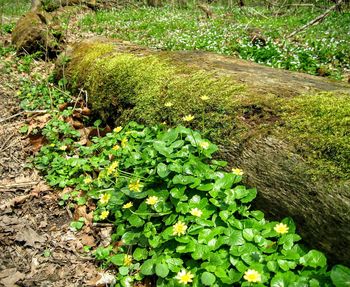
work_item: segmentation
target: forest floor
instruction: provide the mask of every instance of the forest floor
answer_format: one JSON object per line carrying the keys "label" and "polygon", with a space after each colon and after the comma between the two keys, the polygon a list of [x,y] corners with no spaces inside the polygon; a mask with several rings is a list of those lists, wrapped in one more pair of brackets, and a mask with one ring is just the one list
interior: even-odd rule
{"label": "forest floor", "polygon": [[[30,72],[24,72],[17,68],[21,63],[16,60],[15,54],[11,52],[6,57],[5,61],[0,62],[0,71],[9,71],[8,73],[0,72],[0,249],[2,253],[0,257],[0,286],[10,287],[15,286],[105,286],[114,281],[116,275],[99,269],[94,258],[84,250],[84,245],[93,247],[109,244],[104,242],[111,235],[111,227],[102,225],[88,225],[78,232],[73,231],[70,225],[72,220],[86,216],[84,209],[77,209],[73,213],[69,207],[64,208],[59,203],[61,194],[49,187],[32,166],[31,157],[41,146],[43,137],[27,136],[20,132],[23,125],[44,126],[48,120],[48,114],[42,111],[24,112],[20,106],[20,101],[16,95],[23,79],[34,80],[39,73],[42,78],[48,77],[52,69],[52,63],[36,60],[31,62]],[[77,15],[69,24],[76,28],[67,31],[68,43],[96,35],[96,31],[90,29],[82,33],[83,27],[78,25],[81,15]],[[0,43],[10,42],[9,35],[0,37]]]}
{"label": "forest floor", "polygon": [[[60,195],[47,185],[30,163],[30,157],[41,139],[27,137],[20,133],[20,129],[25,123],[45,121],[45,114],[39,113],[24,113],[20,107],[20,103],[16,94],[22,77],[31,77],[31,75],[20,73],[16,67],[15,54],[10,54],[0,65],[0,70],[11,63],[15,66],[10,73],[0,73],[0,195],[0,286],[94,286],[105,285],[113,277],[98,269],[92,257],[84,256],[82,250],[84,245],[96,245],[102,234],[109,231],[105,228],[86,228],[83,232],[77,233],[70,230],[70,223],[75,215],[58,204]],[[32,71],[38,73],[44,74],[51,65],[42,61],[35,61]],[[6,37],[1,39],[2,43],[8,41]]]}

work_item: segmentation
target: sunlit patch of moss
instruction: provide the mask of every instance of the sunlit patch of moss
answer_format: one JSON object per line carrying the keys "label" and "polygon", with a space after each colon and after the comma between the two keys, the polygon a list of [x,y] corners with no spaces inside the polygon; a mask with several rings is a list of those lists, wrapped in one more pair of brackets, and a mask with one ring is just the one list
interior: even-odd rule
{"label": "sunlit patch of moss", "polygon": [[305,155],[308,160],[315,168],[310,171],[311,174],[336,177],[350,179],[350,107],[349,94],[333,93],[319,93],[312,95],[302,95],[294,98],[284,104],[285,113],[284,116],[288,130],[290,134],[290,138]]}
{"label": "sunlit patch of moss", "polygon": [[[328,175],[349,179],[350,164],[349,147],[349,133],[346,127],[349,123],[350,104],[347,100],[348,96],[339,94],[324,93],[313,95],[280,98],[273,94],[262,93],[238,83],[233,77],[219,75],[188,65],[178,64],[164,53],[155,54],[148,50],[139,50],[131,54],[127,48],[115,49],[114,44],[95,43],[91,42],[77,46],[71,62],[68,67],[68,74],[72,75],[78,85],[87,90],[90,105],[104,120],[111,121],[118,125],[123,125],[131,120],[150,125],[162,123],[172,126],[183,124],[202,131],[211,140],[223,145],[239,143],[269,133],[283,139],[289,138],[311,164],[310,174],[320,176]],[[191,122],[184,122],[183,117],[190,115],[195,116]],[[204,97],[211,99],[207,101],[200,100]],[[280,127],[275,129],[270,126]]]}
{"label": "sunlit patch of moss", "polygon": [[[227,77],[217,77],[213,74],[192,67],[186,68],[172,64],[164,57],[158,57],[149,53],[137,55],[112,51],[113,47],[107,44],[85,44],[76,49],[68,71],[78,83],[82,83],[89,94],[89,102],[96,111],[106,120],[116,120],[121,124],[134,120],[144,123],[151,124],[162,122],[172,125],[183,123],[182,117],[189,114],[199,115],[191,123],[192,127],[202,129],[205,120],[205,131],[210,137],[222,140],[236,130],[237,107],[242,104],[242,98],[249,99],[244,86]],[[210,100],[205,102],[200,99],[206,95]],[[173,102],[172,107],[166,107],[166,102]]]}

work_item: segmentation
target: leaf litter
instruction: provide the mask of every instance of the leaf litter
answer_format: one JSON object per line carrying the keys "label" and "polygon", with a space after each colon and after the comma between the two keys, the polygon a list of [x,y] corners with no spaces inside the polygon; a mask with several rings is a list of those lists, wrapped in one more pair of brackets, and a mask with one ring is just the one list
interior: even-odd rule
{"label": "leaf litter", "polygon": [[[31,77],[31,75],[19,73],[15,68],[4,74],[5,65],[16,55],[12,54],[4,61],[0,61],[0,204],[0,286],[10,287],[15,286],[58,286],[107,286],[113,283],[115,279],[113,273],[99,269],[91,256],[84,251],[84,246],[96,246],[102,244],[106,244],[105,239],[110,233],[110,227],[92,225],[92,212],[81,207],[76,209],[73,215],[58,204],[59,200],[59,194],[47,186],[36,170],[31,167],[27,158],[38,150],[44,142],[43,136],[39,136],[35,139],[18,132],[25,122],[29,125],[30,130],[42,126],[51,118],[48,113],[28,114],[20,112],[19,102],[16,96],[16,91],[20,85],[21,77]],[[80,232],[73,232],[70,228],[71,216],[75,218],[83,217],[86,224]],[[34,70],[43,73],[50,64],[36,60]],[[86,143],[91,130],[81,127],[75,119],[75,124],[86,136],[82,138]],[[8,40],[1,38],[2,43]]]}

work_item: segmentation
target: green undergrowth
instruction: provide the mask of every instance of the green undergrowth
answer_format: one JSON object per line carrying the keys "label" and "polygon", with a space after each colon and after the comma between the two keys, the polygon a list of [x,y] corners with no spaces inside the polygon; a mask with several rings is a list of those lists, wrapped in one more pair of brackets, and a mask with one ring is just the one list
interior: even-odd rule
{"label": "green undergrowth", "polygon": [[[328,286],[345,287],[350,277],[350,268],[340,265],[329,268],[325,255],[317,250],[309,250],[299,243],[301,239],[291,218],[286,218],[279,222],[266,220],[263,212],[249,207],[258,192],[253,188],[247,188],[241,182],[244,172],[235,166],[228,166],[226,162],[213,159],[213,155],[219,151],[217,146],[193,129],[177,124],[171,129],[166,125],[143,126],[132,121],[102,136],[92,136],[87,140],[72,124],[71,119],[78,110],[73,103],[79,103],[62,91],[63,87],[25,82],[19,94],[24,108],[50,107],[48,122],[36,131],[36,135],[42,135],[46,143],[35,156],[34,163],[52,187],[65,190],[59,203],[73,209],[86,205],[86,212],[92,214],[93,222],[113,224],[110,244],[106,246],[84,246],[84,250],[95,257],[103,267],[116,271],[116,286],[132,286],[138,282],[151,281],[156,286],[258,286]],[[82,217],[71,223],[71,229],[77,233],[91,223],[91,219]],[[181,121],[189,126],[195,121],[196,116],[186,115]],[[102,134],[104,127],[98,119],[91,128]],[[71,102],[62,109],[62,100]],[[131,66],[135,64],[134,60],[126,57]],[[204,104],[210,99],[202,98]]]}
{"label": "green undergrowth", "polygon": [[202,11],[196,7],[185,9],[166,7],[156,9],[148,7],[136,9],[132,7],[109,11],[100,11],[86,15],[80,22],[80,26],[83,30],[121,39],[148,46],[168,50],[203,50],[228,55],[236,55],[243,59],[250,60],[273,67],[304,72],[315,75],[327,76],[339,79],[343,73],[349,70],[349,56],[350,52],[348,43],[349,39],[348,27],[350,23],[350,13],[346,11],[339,13],[334,12],[319,24],[308,28],[306,32],[300,33],[291,39],[285,40],[286,36],[318,15],[324,13],[322,9],[304,7],[280,9],[281,16],[275,16],[273,11],[260,7],[229,8],[213,4],[211,8],[215,14],[214,18],[206,19]]}
{"label": "green undergrowth", "polygon": [[162,53],[158,56],[145,53],[141,56],[113,51],[113,45],[104,43],[85,43],[77,47],[70,62],[65,70],[72,85],[85,88],[90,94],[89,102],[93,110],[98,112],[103,119],[122,124],[132,120],[149,125],[164,123],[171,126],[183,123],[183,118],[189,115],[194,116],[189,126],[202,131],[203,135],[224,146],[247,140],[252,136],[258,137],[275,128],[275,135],[283,140],[289,140],[313,167],[307,172],[316,177],[324,176],[349,180],[349,142],[348,123],[350,107],[347,94],[342,94],[337,92],[303,95],[290,98],[278,95],[258,93],[248,87],[237,83],[233,78],[221,76],[194,68],[175,64],[169,60],[169,55]]}
{"label": "green undergrowth", "polygon": [[30,1],[26,0],[15,0],[11,1],[5,0],[0,0],[0,16],[4,16],[5,20],[6,19],[13,17],[18,17],[24,14],[30,7]]}
{"label": "green undergrowth", "polygon": [[[41,149],[35,160],[36,165],[45,175],[49,184],[57,187],[74,189],[71,193],[63,195],[62,199],[81,206],[86,205],[95,222],[108,222],[114,225],[111,245],[95,248],[92,253],[106,268],[116,268],[117,286],[130,286],[149,277],[155,282],[155,286],[231,286],[236,283],[245,286],[344,286],[349,270],[343,266],[337,266],[329,273],[325,255],[316,250],[307,250],[297,242],[301,239],[295,232],[296,228],[290,217],[279,222],[268,222],[261,211],[250,209],[250,203],[256,197],[257,190],[247,188],[240,183],[243,172],[235,167],[229,173],[223,170],[227,162],[213,160],[212,156],[218,148],[195,131],[181,126],[171,129],[162,126],[146,127],[131,122],[123,128],[118,127],[103,137],[95,137],[89,146],[83,146],[76,142],[77,138],[68,133],[57,132],[47,137],[49,144]],[[86,220],[82,218],[70,224],[73,230],[82,229]],[[50,125],[50,121],[43,131],[44,136]],[[90,250],[90,246],[85,246],[85,250]]]}

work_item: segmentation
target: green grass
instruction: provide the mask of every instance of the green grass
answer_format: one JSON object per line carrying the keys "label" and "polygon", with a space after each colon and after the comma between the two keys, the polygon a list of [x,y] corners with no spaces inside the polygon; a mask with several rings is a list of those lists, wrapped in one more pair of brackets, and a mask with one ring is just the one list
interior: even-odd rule
{"label": "green grass", "polygon": [[[19,17],[29,10],[30,6],[30,1],[28,0],[0,0],[0,35],[4,33],[11,33],[14,27],[18,17]],[[1,47],[1,42],[0,45]]]}
{"label": "green grass", "polygon": [[24,13],[30,8],[30,1],[28,0],[11,0],[13,1],[7,0],[0,0],[0,15],[1,15],[5,18],[5,22],[6,22],[6,18],[17,17],[21,16]]}
{"label": "green grass", "polygon": [[[116,11],[101,11],[89,14],[82,19],[79,24],[84,31],[90,31],[100,34],[131,41],[147,46],[169,50],[205,50],[227,55],[234,55],[273,67],[305,72],[314,75],[321,74],[335,78],[340,79],[343,73],[350,69],[350,47],[349,43],[350,35],[348,28],[350,24],[350,12],[345,12],[341,14],[334,13],[325,19],[325,21],[299,34],[290,41],[284,40],[285,36],[323,12],[323,10],[300,9],[286,11],[284,15],[274,18],[269,11],[261,7],[239,9],[235,8],[231,9],[220,7],[213,7],[215,17],[211,19],[205,19],[203,13],[198,9],[176,9],[169,7],[155,9],[151,8],[126,8]],[[252,42],[252,36],[257,30],[266,40],[266,45]]]}

